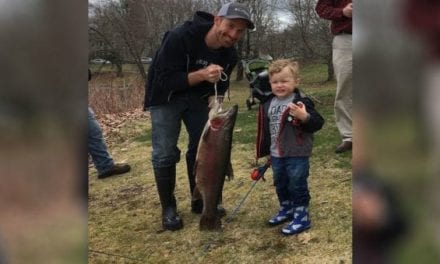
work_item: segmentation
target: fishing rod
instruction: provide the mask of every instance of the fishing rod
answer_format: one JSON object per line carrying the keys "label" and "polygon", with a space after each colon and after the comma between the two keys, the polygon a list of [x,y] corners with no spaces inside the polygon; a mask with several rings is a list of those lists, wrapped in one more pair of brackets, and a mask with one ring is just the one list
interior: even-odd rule
{"label": "fishing rod", "polygon": [[251,176],[252,180],[254,180],[254,182],[250,188],[242,199],[238,205],[233,211],[231,214],[225,221],[227,223],[231,222],[232,220],[236,215],[244,202],[247,198],[250,193],[256,185],[259,180],[261,179],[265,182],[264,174],[270,166],[271,164],[269,158],[265,164],[260,166],[252,171]]}

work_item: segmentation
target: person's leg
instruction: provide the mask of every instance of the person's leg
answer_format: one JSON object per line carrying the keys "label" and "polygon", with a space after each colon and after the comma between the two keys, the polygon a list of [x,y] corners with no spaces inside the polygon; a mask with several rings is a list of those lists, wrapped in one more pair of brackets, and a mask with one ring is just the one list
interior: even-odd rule
{"label": "person's leg", "polygon": [[344,144],[341,144],[336,151],[338,153],[344,152],[351,149],[352,141],[352,35],[339,35],[334,37],[333,42],[333,63],[337,85],[334,108],[335,112],[335,117],[336,123]]}
{"label": "person's leg", "polygon": [[92,109],[88,107],[88,152],[91,156],[94,164],[98,172],[98,175],[101,175],[112,169],[114,162],[108,151],[102,132],[101,128],[95,117],[95,115]]}
{"label": "person's leg", "polygon": [[[195,175],[194,166],[198,148],[198,144],[205,125],[208,119],[208,114],[209,110],[208,105],[206,100],[201,99],[197,97],[188,97],[188,103],[187,108],[183,115],[183,121],[189,136],[188,147],[186,154],[186,159],[187,169],[190,191],[190,195],[192,196],[196,183],[195,180]],[[192,200],[191,204],[191,208],[192,212],[197,213],[201,213],[203,208],[203,204],[202,200]]]}
{"label": "person's leg", "polygon": [[177,207],[174,193],[176,178],[176,164],[180,159],[180,151],[177,146],[181,125],[181,118],[182,106],[181,102],[177,100],[170,104],[150,107],[151,120],[152,124],[152,144],[153,148],[152,155],[152,161],[155,179],[162,209],[162,228],[174,231],[183,228],[183,222],[177,212]]}
{"label": "person's leg", "polygon": [[272,217],[272,218],[268,220],[269,225],[277,225],[291,219],[292,215],[292,207],[289,198],[288,191],[287,186],[288,188],[288,180],[285,168],[285,158],[281,158],[271,157],[271,163],[273,172],[274,184],[279,203],[280,208],[277,214]]}
{"label": "person's leg", "polygon": [[311,222],[309,217],[308,208],[310,200],[310,197],[307,180],[309,175],[309,159],[306,157],[299,157],[297,158],[288,158],[286,162],[286,167],[288,178],[288,191],[293,210],[293,220],[285,227],[280,231],[284,234],[289,235],[296,234],[310,228]]}
{"label": "person's leg", "polygon": [[188,107],[183,115],[183,121],[185,125],[189,137],[186,155],[187,168],[190,185],[190,191],[192,195],[195,184],[194,173],[194,165],[197,153],[198,145],[199,141],[205,125],[208,119],[208,115],[209,109],[207,104],[204,100],[197,98],[190,98],[188,101]]}
{"label": "person's leg", "polygon": [[101,128],[95,117],[93,110],[89,106],[88,111],[88,152],[91,156],[94,164],[98,172],[98,178],[101,179],[115,175],[122,174],[127,172],[131,170],[131,168],[128,164],[124,163],[115,163],[109,153],[103,136]]}

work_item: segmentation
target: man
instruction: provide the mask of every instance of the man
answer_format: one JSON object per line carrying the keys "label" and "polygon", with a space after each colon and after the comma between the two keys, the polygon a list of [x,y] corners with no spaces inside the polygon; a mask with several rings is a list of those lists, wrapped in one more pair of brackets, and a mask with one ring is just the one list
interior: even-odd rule
{"label": "man", "polygon": [[331,31],[334,36],[333,41],[333,64],[335,72],[337,84],[336,96],[334,105],[336,122],[337,126],[342,138],[342,142],[335,150],[336,154],[352,150],[352,14],[353,8],[351,0],[318,0],[316,7],[316,12],[320,17],[331,21]]}
{"label": "man", "polygon": [[[181,127],[181,120],[185,124],[189,137],[188,149],[186,153],[187,170],[191,195],[195,186],[194,166],[199,139],[208,118],[208,103],[214,93],[214,84],[216,84],[218,95],[222,96],[229,87],[229,77],[238,59],[236,50],[234,46],[245,33],[247,29],[253,29],[254,25],[250,18],[250,14],[246,7],[238,3],[229,3],[223,5],[216,16],[200,11],[196,12],[192,21],[187,21],[182,25],[166,33],[161,46],[154,57],[148,73],[148,80],[146,85],[145,108],[150,110],[152,123],[152,144],[153,148],[152,161],[156,183],[162,208],[162,224],[164,229],[177,230],[183,228],[183,223],[177,212],[174,193],[176,174],[176,164],[180,159],[180,150],[176,147]],[[191,201],[192,212],[201,213],[203,205],[201,200]],[[227,80],[220,80],[223,71],[228,76]]]}
{"label": "man", "polygon": [[[93,110],[89,106],[88,111],[88,152],[92,158],[94,165],[98,172],[98,179],[106,178],[111,176],[125,173],[130,171],[131,167],[125,163],[114,163],[112,158],[108,152],[107,148],[102,132],[101,128],[95,117]],[[91,72],[89,68],[88,73],[88,80],[91,81]]]}

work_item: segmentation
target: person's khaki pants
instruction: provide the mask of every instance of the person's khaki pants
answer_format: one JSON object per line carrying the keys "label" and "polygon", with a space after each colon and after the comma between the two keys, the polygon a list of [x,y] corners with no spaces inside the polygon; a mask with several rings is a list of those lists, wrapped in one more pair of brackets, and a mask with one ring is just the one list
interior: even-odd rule
{"label": "person's khaki pants", "polygon": [[336,124],[341,135],[343,141],[352,141],[352,35],[346,34],[335,36],[333,40],[333,64],[337,83],[337,87],[334,107],[335,113]]}

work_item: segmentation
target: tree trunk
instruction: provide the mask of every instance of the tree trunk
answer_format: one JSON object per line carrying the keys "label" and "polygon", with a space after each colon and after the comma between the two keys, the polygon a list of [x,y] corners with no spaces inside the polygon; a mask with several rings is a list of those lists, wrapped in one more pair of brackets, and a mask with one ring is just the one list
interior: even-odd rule
{"label": "tree trunk", "polygon": [[122,66],[122,64],[118,63],[116,63],[117,71],[116,76],[119,77],[123,77]]}
{"label": "tree trunk", "polygon": [[332,54],[330,57],[329,55],[326,63],[327,65],[327,80],[325,81],[334,81],[335,79],[334,70],[332,60]]}
{"label": "tree trunk", "polygon": [[246,59],[249,59],[251,51],[250,36],[249,31],[248,29],[246,40],[246,56],[245,54]]}
{"label": "tree trunk", "polygon": [[236,68],[236,81],[241,81],[243,78],[243,66],[242,62],[243,46],[243,37],[238,43],[237,47],[238,61]]}
{"label": "tree trunk", "polygon": [[240,61],[242,60],[240,60],[237,65],[236,76],[236,81],[240,81],[243,80],[244,71],[242,62]]}
{"label": "tree trunk", "polygon": [[147,75],[145,71],[144,67],[140,60],[136,60],[136,65],[141,76],[144,81],[145,84],[147,80]]}

